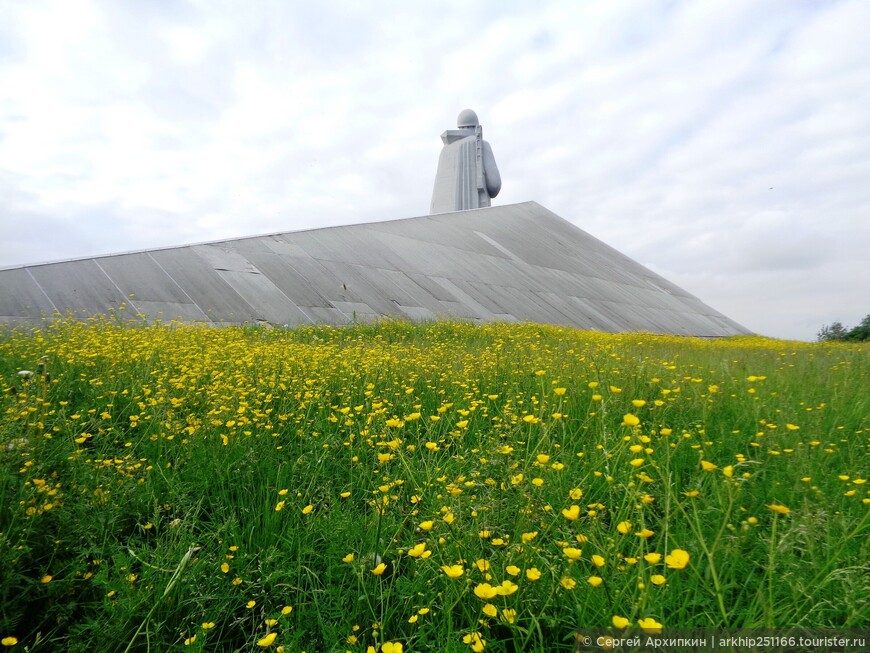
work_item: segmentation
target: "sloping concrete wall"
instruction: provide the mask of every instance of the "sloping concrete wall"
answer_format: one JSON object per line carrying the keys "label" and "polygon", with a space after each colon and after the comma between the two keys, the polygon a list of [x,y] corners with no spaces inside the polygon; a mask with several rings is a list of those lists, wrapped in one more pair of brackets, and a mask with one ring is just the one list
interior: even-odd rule
{"label": "sloping concrete wall", "polygon": [[125,307],[124,315],[142,315],[151,320],[198,322],[219,324],[268,323],[283,325],[322,323],[337,324],[388,317],[418,320],[449,318],[477,321],[527,321],[614,332],[641,331],[699,336],[724,336],[749,333],[746,329],[676,286],[534,202],[384,222],[294,232],[4,269],[0,271],[0,321],[19,322],[72,313],[81,319]]}

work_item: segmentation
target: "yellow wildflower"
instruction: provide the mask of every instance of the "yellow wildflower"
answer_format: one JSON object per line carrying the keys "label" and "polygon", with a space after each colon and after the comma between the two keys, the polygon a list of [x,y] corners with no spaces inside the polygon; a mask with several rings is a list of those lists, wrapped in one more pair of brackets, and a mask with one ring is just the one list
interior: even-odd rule
{"label": "yellow wildflower", "polygon": [[573,505],[568,508],[562,510],[562,515],[567,519],[573,521],[578,519],[580,515],[580,507],[576,505]]}
{"label": "yellow wildflower", "polygon": [[623,426],[634,427],[640,424],[640,419],[631,413],[628,413],[623,416],[623,422],[620,424]]}
{"label": "yellow wildflower", "polygon": [[486,642],[479,633],[473,632],[463,636],[463,643],[469,645],[474,653],[480,653],[485,650]]}
{"label": "yellow wildflower", "polygon": [[690,559],[690,555],[687,551],[680,549],[673,549],[669,554],[665,556],[665,561],[668,568],[675,569],[682,569],[686,567]]}
{"label": "yellow wildflower", "polygon": [[778,504],[765,504],[769,509],[779,514],[785,515],[790,513],[790,509],[784,505]]}
{"label": "yellow wildflower", "polygon": [[449,578],[453,579],[457,579],[462,576],[464,572],[464,568],[458,564],[453,565],[445,565],[440,568]]}
{"label": "yellow wildflower", "polygon": [[582,550],[577,548],[571,547],[563,547],[563,554],[571,560],[579,560],[582,554]]}
{"label": "yellow wildflower", "polygon": [[490,599],[498,595],[497,589],[488,583],[481,583],[474,587],[474,593],[477,597],[481,599],[486,600]]}
{"label": "yellow wildflower", "polygon": [[638,625],[643,629],[645,633],[650,634],[660,634],[663,628],[662,624],[656,621],[651,617],[647,617],[638,620]]}
{"label": "yellow wildflower", "polygon": [[501,596],[509,596],[515,593],[518,589],[518,585],[509,580],[504,580],[502,583],[494,588],[497,594]]}
{"label": "yellow wildflower", "polygon": [[269,647],[272,645],[277,636],[277,632],[272,632],[257,641],[257,645],[264,648]]}
{"label": "yellow wildflower", "polygon": [[624,617],[615,614],[612,618],[612,623],[615,627],[620,629],[624,629],[630,625],[630,620]]}

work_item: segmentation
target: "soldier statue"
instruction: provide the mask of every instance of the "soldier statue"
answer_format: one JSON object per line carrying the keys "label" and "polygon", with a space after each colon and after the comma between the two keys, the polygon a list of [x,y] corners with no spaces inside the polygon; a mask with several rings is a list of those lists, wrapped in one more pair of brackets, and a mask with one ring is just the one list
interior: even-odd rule
{"label": "soldier statue", "polygon": [[457,129],[445,131],[441,136],[444,145],[440,155],[429,214],[441,213],[486,207],[491,205],[490,199],[497,196],[501,188],[501,179],[492,150],[488,142],[482,139],[482,128],[474,111],[467,109],[458,114]]}

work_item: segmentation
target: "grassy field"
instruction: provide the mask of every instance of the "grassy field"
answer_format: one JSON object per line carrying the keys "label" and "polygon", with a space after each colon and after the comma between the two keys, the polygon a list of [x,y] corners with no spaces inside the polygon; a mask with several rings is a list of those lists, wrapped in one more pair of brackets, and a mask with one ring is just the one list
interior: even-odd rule
{"label": "grassy field", "polygon": [[592,628],[645,632],[691,627],[864,627],[870,623],[870,346],[807,344],[747,338],[706,341],[636,334],[609,335],[534,325],[405,324],[300,329],[149,327],[94,321],[56,323],[32,332],[1,327],[0,472],[0,637],[9,650],[48,651],[406,651],[574,651],[576,633]]}

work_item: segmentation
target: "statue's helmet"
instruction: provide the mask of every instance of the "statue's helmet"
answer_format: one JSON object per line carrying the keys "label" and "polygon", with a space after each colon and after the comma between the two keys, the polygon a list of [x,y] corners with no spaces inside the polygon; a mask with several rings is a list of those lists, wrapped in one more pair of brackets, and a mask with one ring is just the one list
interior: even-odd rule
{"label": "statue's helmet", "polygon": [[479,124],[478,118],[475,112],[470,109],[464,109],[459,115],[457,119],[457,127],[461,129],[476,128]]}

